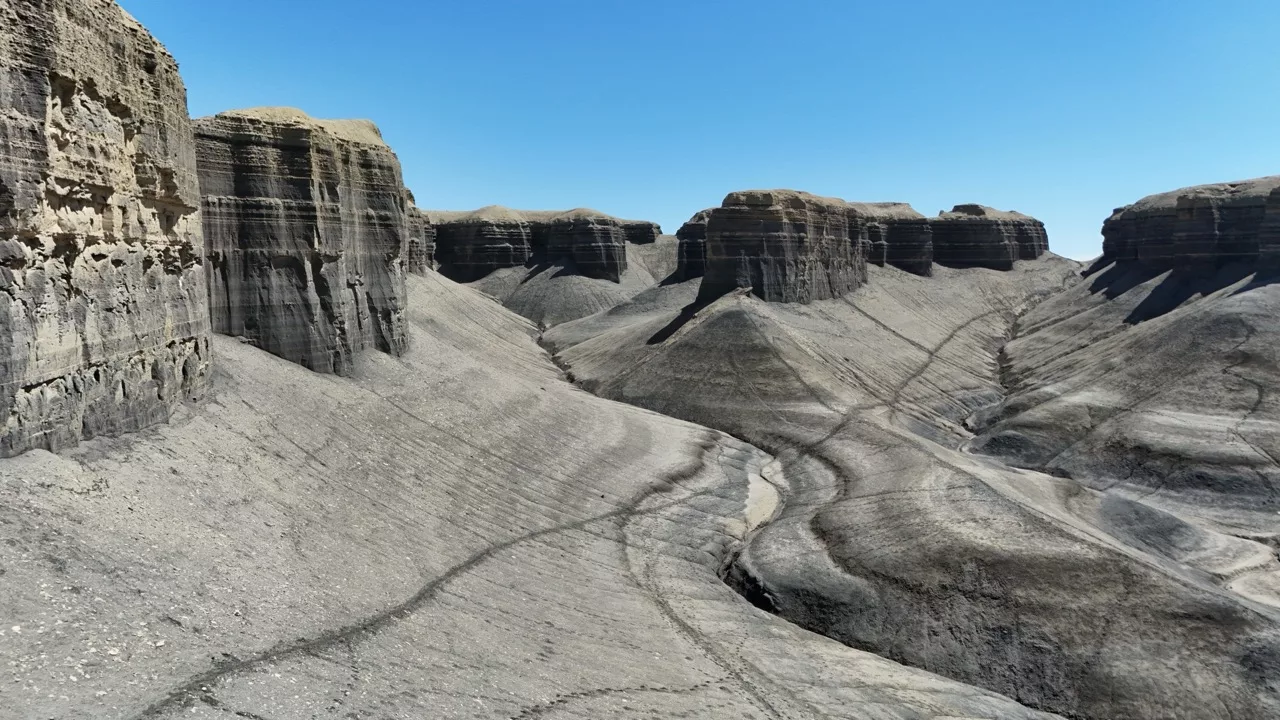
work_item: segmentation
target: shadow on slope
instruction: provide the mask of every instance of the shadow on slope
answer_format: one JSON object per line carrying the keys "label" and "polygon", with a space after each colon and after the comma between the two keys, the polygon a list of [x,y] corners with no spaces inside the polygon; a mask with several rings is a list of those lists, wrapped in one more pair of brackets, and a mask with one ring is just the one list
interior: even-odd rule
{"label": "shadow on slope", "polygon": [[583,386],[602,395],[723,429],[777,456],[790,485],[779,517],[759,531],[742,552],[730,577],[761,606],[844,643],[1006,694],[1028,705],[1080,718],[1261,717],[1276,715],[1277,619],[1267,581],[1279,566],[1267,545],[1221,532],[1222,528],[1060,478],[1016,469],[959,451],[974,437],[962,422],[1003,397],[998,354],[1018,316],[1050,296],[1047,305],[1089,290],[1070,262],[1051,258],[1019,265],[1011,272],[940,270],[932,280],[876,267],[869,285],[847,298],[804,306],[767,304],[745,295],[728,296],[684,314],[656,294],[606,313],[555,328],[543,336]]}

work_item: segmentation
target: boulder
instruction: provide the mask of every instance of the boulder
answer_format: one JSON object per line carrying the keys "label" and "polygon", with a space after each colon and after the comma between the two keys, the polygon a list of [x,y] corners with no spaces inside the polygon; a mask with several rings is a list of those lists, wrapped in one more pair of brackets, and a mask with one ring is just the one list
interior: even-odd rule
{"label": "boulder", "polygon": [[404,271],[409,237],[407,198],[397,158],[371,122],[362,120],[317,120],[291,108],[260,108],[223,113],[194,121],[209,266],[210,306],[214,331],[245,338],[265,350],[319,372],[350,374],[356,352],[371,347],[399,356],[408,343],[404,321],[406,295]]}
{"label": "boulder", "polygon": [[1237,182],[1196,186],[1146,197],[1133,204],[1117,209],[1103,224],[1103,259],[1107,261],[1132,261],[1157,269],[1211,267],[1232,262],[1245,262],[1274,268],[1280,266],[1280,175]]}
{"label": "boulder", "polygon": [[204,394],[209,379],[209,328],[195,155],[184,87],[174,59],[142,26],[110,0],[0,1],[0,243],[0,456],[11,456],[37,447],[55,451],[91,437],[133,431],[167,420],[179,402]]}
{"label": "boulder", "polygon": [[1048,243],[1043,223],[1022,213],[1002,211],[975,204],[962,204],[929,220],[933,233],[934,260],[940,264],[958,268],[982,267],[999,270],[1010,270],[1017,259],[1035,259],[1048,250]]}
{"label": "boulder", "polygon": [[852,221],[860,239],[864,237],[869,261],[882,267],[887,264],[912,273],[926,277],[932,275],[933,251],[932,229],[927,219],[908,204],[896,202],[876,203],[850,203]]}
{"label": "boulder", "polygon": [[682,281],[704,276],[705,247],[707,230],[707,220],[713,209],[707,209],[697,213],[677,231],[678,249],[677,279]]}

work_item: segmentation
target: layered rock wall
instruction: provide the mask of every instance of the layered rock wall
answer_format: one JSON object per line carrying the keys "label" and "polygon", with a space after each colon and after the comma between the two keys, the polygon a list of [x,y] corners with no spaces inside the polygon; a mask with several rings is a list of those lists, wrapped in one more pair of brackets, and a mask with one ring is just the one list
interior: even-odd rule
{"label": "layered rock wall", "polygon": [[707,221],[713,209],[699,211],[676,232],[678,246],[677,251],[678,255],[676,275],[680,281],[703,277],[705,265],[705,247],[707,232]]}
{"label": "layered rock wall", "polygon": [[1247,262],[1270,268],[1280,267],[1280,175],[1244,181],[1191,187],[1146,197],[1131,205],[1117,209],[1102,227],[1104,260],[1137,262],[1155,269],[1210,267],[1231,262]]}
{"label": "layered rock wall", "polygon": [[884,203],[849,203],[852,227],[857,231],[859,238],[867,244],[868,262],[882,266],[887,264],[918,275],[927,276],[932,275],[933,251],[932,230],[927,219],[906,203],[888,202]]}
{"label": "layered rock wall", "polygon": [[398,356],[406,347],[404,270],[410,231],[407,197],[397,158],[369,121],[317,120],[288,108],[262,108],[224,113],[195,121],[209,272],[211,315],[215,332],[243,337],[265,350],[319,372],[349,374],[357,351],[372,347]]}
{"label": "layered rock wall", "polygon": [[90,437],[132,431],[167,420],[177,403],[205,392],[209,371],[209,327],[195,158],[184,87],[172,56],[133,19],[110,0],[0,0],[0,291],[0,457],[35,448],[56,450]]}
{"label": "layered rock wall", "polygon": [[856,289],[866,278],[866,247],[851,237],[849,204],[842,200],[786,190],[731,192],[719,208],[712,210],[707,219],[704,274],[699,297],[704,300],[715,298],[736,288],[750,287],[754,294],[768,301],[805,303],[841,296]]}
{"label": "layered rock wall", "polygon": [[409,273],[422,274],[435,268],[435,259],[436,231],[425,212],[411,205],[408,209],[408,244],[406,268]]}
{"label": "layered rock wall", "polygon": [[551,211],[520,211],[492,205],[473,212],[428,212],[436,233],[436,254],[440,272],[458,282],[473,282],[498,269],[522,266],[532,262],[571,262],[576,273],[588,277],[618,282],[626,268],[626,242],[645,244],[656,241],[660,229],[655,223],[624,221],[594,210],[578,209],[563,212]]}
{"label": "layered rock wall", "polygon": [[627,242],[634,244],[651,244],[657,242],[662,233],[661,225],[646,221],[625,221],[620,221]]}
{"label": "layered rock wall", "polygon": [[930,220],[933,232],[934,260],[942,265],[959,268],[982,267],[999,270],[1010,270],[1017,259],[1035,259],[1048,250],[1048,242],[1043,223],[1022,213],[1001,211],[975,204],[962,204]]}

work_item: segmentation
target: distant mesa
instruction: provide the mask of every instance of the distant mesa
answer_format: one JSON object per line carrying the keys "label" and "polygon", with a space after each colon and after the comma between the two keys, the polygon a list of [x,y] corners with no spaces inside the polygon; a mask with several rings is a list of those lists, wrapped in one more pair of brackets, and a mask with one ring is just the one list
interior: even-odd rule
{"label": "distant mesa", "polygon": [[458,282],[474,282],[497,270],[539,263],[567,263],[578,275],[618,283],[627,269],[626,244],[652,244],[662,235],[660,225],[645,221],[625,221],[595,210],[581,208],[565,211],[521,211],[498,206],[490,206],[469,212],[427,211],[426,216],[434,227],[436,258],[440,273]]}
{"label": "distant mesa", "polygon": [[[362,120],[318,120],[292,108],[259,108],[221,113],[194,121],[208,264],[211,318],[215,332],[244,337],[260,348],[319,372],[351,374],[356,353],[369,347],[399,356],[407,346],[405,264],[414,227],[399,162],[373,123]],[[417,265],[425,266],[428,255],[424,236],[415,248]]]}
{"label": "distant mesa", "polygon": [[793,190],[760,190],[729,193],[720,207],[705,212],[705,230],[698,215],[683,227],[682,256],[688,269],[696,262],[687,260],[699,237],[705,231],[704,277],[699,299],[715,298],[735,288],[751,287],[754,294],[768,301],[806,303],[843,296],[867,282],[867,264],[890,265],[921,276],[931,276],[934,262],[954,267],[982,267],[1009,270],[1018,259],[1034,259],[1047,251],[1047,237],[1042,223],[1027,216],[974,205],[962,205],[929,220],[905,203],[891,202],[865,203],[825,197]]}
{"label": "distant mesa", "polygon": [[934,261],[941,265],[958,268],[981,267],[998,270],[1011,270],[1015,261],[1036,259],[1048,250],[1047,234],[1041,221],[1017,212],[1002,211],[976,204],[957,204],[950,212],[942,212],[930,221],[933,233]]}
{"label": "distant mesa", "polygon": [[1136,263],[1157,270],[1180,268],[1210,268],[1227,263],[1242,262],[1270,268],[1280,268],[1280,175],[1235,182],[1195,186],[1149,196],[1115,211],[1104,223],[1102,233],[1104,238],[1102,264],[1117,262]]}

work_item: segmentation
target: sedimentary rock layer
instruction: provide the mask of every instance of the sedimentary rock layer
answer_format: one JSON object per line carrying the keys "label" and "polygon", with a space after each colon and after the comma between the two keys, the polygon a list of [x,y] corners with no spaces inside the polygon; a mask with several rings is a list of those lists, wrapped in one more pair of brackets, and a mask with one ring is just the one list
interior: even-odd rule
{"label": "sedimentary rock layer", "polygon": [[647,221],[631,221],[623,220],[621,223],[627,242],[635,244],[654,244],[662,234],[662,230],[659,224]]}
{"label": "sedimentary rock layer", "polygon": [[1240,261],[1280,268],[1280,175],[1243,181],[1191,187],[1146,197],[1131,205],[1117,209],[1103,225],[1103,259],[1110,261],[1136,261],[1157,269],[1180,267],[1211,267],[1217,264]]}
{"label": "sedimentary rock layer", "polygon": [[865,248],[850,238],[848,202],[834,198],[826,198],[791,190],[731,192],[719,208],[714,209],[708,216],[704,276],[699,295],[704,300],[712,299],[736,288],[751,288],[754,294],[768,301],[804,303],[841,296],[855,289],[865,280],[866,268]]}
{"label": "sedimentary rock layer", "polygon": [[434,257],[436,240],[436,230],[425,213],[412,205],[408,209],[408,246],[406,268],[409,272],[420,274],[435,268],[435,261]]}
{"label": "sedimentary rock layer", "polygon": [[956,268],[983,267],[999,270],[1010,270],[1017,259],[1035,259],[1048,250],[1047,234],[1041,221],[1016,212],[1008,212],[974,204],[962,204],[930,220],[933,233],[934,260],[940,264]]}
{"label": "sedimentary rock layer", "polygon": [[705,246],[707,230],[707,221],[712,209],[707,209],[697,213],[678,230],[676,234],[678,241],[678,263],[676,272],[678,280],[686,280],[703,276],[705,264]]}
{"label": "sedimentary rock layer", "polygon": [[649,243],[656,241],[660,228],[654,223],[623,221],[595,210],[577,209],[563,212],[551,211],[519,211],[497,206],[490,206],[473,212],[428,212],[436,232],[436,251],[441,273],[458,282],[473,282],[496,270],[524,265],[530,263],[571,261],[575,272],[583,276],[618,282],[626,268],[626,242]]}
{"label": "sedimentary rock layer", "polygon": [[207,385],[209,328],[203,268],[198,186],[185,90],[173,58],[132,18],[108,0],[0,1],[0,291],[0,457],[34,448],[59,449],[89,437],[131,431],[166,420],[179,401],[202,394]]}
{"label": "sedimentary rock layer", "polygon": [[865,243],[868,253],[868,261],[879,266],[888,264],[918,275],[927,276],[932,275],[933,251],[932,231],[928,219],[905,203],[888,202],[884,203],[850,203],[851,227],[856,230],[858,238]]}
{"label": "sedimentary rock layer", "polygon": [[228,112],[195,121],[208,259],[212,321],[215,332],[245,337],[260,347],[316,371],[348,374],[356,352],[371,347],[396,355],[404,352],[405,260],[410,232],[407,199],[398,161],[373,124],[363,120],[317,120],[290,108],[260,108]]}

